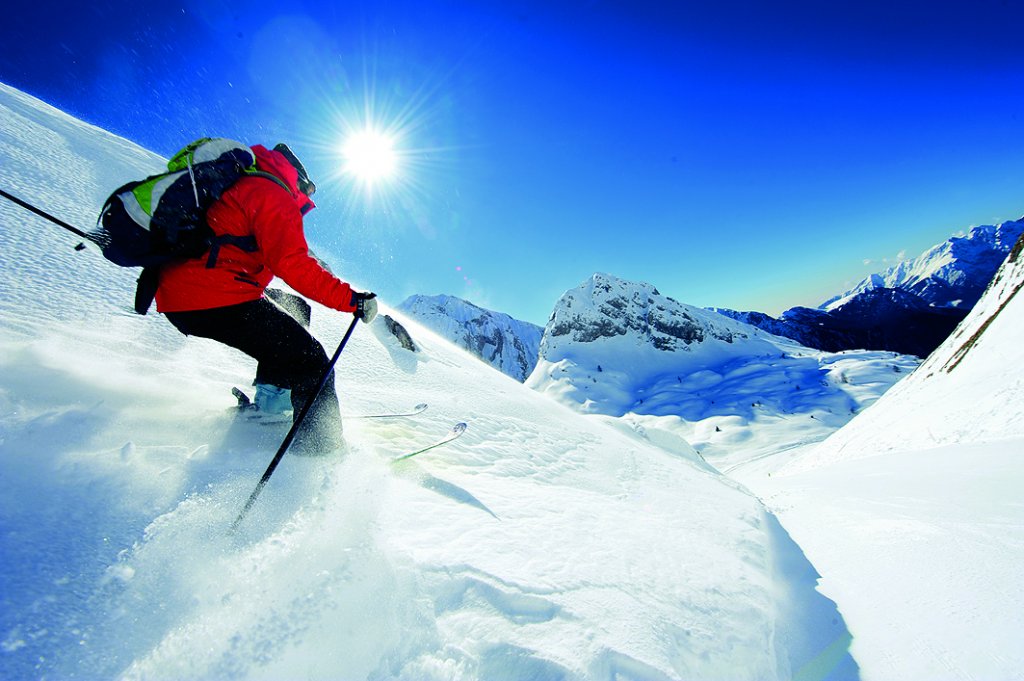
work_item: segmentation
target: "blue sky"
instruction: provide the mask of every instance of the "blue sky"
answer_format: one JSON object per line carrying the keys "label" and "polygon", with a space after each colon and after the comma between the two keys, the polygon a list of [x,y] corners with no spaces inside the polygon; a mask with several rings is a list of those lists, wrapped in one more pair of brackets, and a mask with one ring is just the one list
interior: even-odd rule
{"label": "blue sky", "polygon": [[[166,156],[202,134],[226,136],[252,143],[289,142],[318,181],[317,208],[307,219],[309,239],[345,277],[397,303],[412,293],[448,293],[541,325],[559,296],[597,270],[652,284],[683,303],[777,312],[795,305],[815,305],[903,255],[910,257],[970,226],[1017,218],[1024,214],[1024,55],[1018,44],[1024,8],[1017,0],[962,2],[585,2],[400,0],[371,2],[172,2],[149,5],[100,1],[93,6],[67,7],[62,3],[19,3],[7,9],[0,31],[0,80]],[[368,191],[342,172],[342,139],[369,123],[393,132],[401,165],[395,178]]]}

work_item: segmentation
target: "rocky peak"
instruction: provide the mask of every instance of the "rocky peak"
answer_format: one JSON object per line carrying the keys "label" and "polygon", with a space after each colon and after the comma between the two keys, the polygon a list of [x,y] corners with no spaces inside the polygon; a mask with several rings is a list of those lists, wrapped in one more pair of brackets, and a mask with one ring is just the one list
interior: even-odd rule
{"label": "rocky peak", "polygon": [[655,350],[670,352],[688,349],[693,343],[701,343],[710,337],[731,344],[734,332],[724,325],[711,323],[707,313],[664,296],[652,285],[640,282],[630,282],[598,272],[578,287],[567,291],[557,303],[549,321],[541,345],[541,355],[557,354],[557,349],[568,343],[594,343],[602,340],[621,339],[649,345]]}

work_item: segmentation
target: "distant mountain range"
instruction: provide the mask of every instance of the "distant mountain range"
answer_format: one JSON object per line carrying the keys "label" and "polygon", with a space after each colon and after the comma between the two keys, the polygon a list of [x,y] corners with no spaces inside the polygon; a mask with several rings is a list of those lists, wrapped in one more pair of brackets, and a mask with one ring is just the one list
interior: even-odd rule
{"label": "distant mountain range", "polygon": [[876,288],[864,291],[848,298],[840,305],[830,310],[796,307],[786,311],[779,319],[759,312],[741,312],[715,308],[717,313],[751,325],[773,334],[793,339],[808,347],[833,352],[849,349],[886,350],[924,358],[948,336],[969,311],[970,307],[932,307],[910,292],[896,288]]}
{"label": "distant mountain range", "polygon": [[852,289],[823,303],[819,309],[831,310],[841,306],[857,295],[880,288],[899,289],[911,293],[930,306],[969,309],[978,301],[1024,230],[1024,217],[1020,220],[974,227],[964,236],[955,236],[933,247],[915,259],[901,262],[882,273],[871,275]]}
{"label": "distant mountain range", "polygon": [[648,283],[627,281],[598,272],[559,298],[544,329],[448,296],[413,296],[399,307],[409,315],[528,386],[580,412],[601,416],[673,452],[691,447],[722,470],[730,467],[738,451],[748,457],[821,440],[842,426],[917,367],[967,315],[1024,230],[1024,222],[1016,221],[972,230],[882,274],[875,275],[818,308],[792,308],[779,319],[760,313],[705,309],[679,303]]}
{"label": "distant mountain range", "polygon": [[[525,381],[534,370],[539,354],[548,356],[569,335],[584,343],[604,337],[629,336],[637,346],[648,344],[655,350],[682,349],[709,337],[726,342],[725,338],[751,335],[747,325],[820,351],[872,350],[927,357],[971,310],[1024,230],[1024,219],[972,228],[965,236],[953,237],[912,260],[904,261],[884,272],[871,275],[850,290],[832,298],[817,308],[793,307],[777,318],[760,312],[711,308],[712,316],[663,296],[648,284],[628,284],[609,275],[598,274],[583,285],[566,293],[556,306],[546,329],[450,296],[412,296],[398,307],[436,332],[518,380]],[[741,322],[741,326],[721,322],[722,317]],[[609,295],[617,289],[629,290],[619,295]]]}
{"label": "distant mountain range", "polygon": [[883,273],[871,275],[852,289],[823,303],[819,308],[794,307],[777,318],[758,312],[741,312],[714,307],[718,313],[821,350],[836,351],[855,348],[893,351],[925,358],[947,337],[978,301],[1012,247],[1024,231],[1024,219],[976,227],[963,237],[954,237],[930,249],[918,258],[900,263]]}

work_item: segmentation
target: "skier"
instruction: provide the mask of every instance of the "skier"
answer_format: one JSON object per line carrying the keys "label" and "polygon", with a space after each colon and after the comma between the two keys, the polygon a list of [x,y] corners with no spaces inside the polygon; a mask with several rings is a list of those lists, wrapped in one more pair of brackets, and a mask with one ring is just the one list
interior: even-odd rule
{"label": "skier", "polygon": [[[313,396],[329,360],[322,345],[294,317],[264,294],[267,286],[275,275],[302,295],[338,311],[353,313],[368,324],[376,314],[375,293],[355,291],[323,267],[309,252],[303,230],[303,216],[315,206],[311,198],[316,188],[300,162],[286,145],[279,144],[271,150],[259,145],[253,146],[257,169],[281,179],[282,185],[263,177],[244,177],[228,188],[206,213],[207,222],[215,234],[249,238],[255,250],[229,243],[215,248],[203,258],[174,261],[159,268],[156,295],[157,309],[183,334],[209,338],[236,348],[257,360],[256,404],[263,412],[284,413],[290,405],[294,417]],[[332,373],[296,434],[294,448],[307,453],[330,452],[344,447],[339,406]]]}

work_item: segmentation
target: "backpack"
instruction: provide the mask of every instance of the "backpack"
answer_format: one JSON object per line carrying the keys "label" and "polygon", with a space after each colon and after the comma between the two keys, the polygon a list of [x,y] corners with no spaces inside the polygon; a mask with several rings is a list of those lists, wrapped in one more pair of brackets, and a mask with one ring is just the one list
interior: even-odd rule
{"label": "backpack", "polygon": [[254,237],[215,236],[205,219],[206,210],[232,185],[246,175],[267,177],[288,189],[276,176],[256,170],[254,154],[250,148],[238,142],[222,138],[202,138],[186,146],[170,159],[167,172],[130,182],[118,188],[108,197],[99,216],[96,229],[89,237],[99,245],[106,259],[124,267],[144,267],[136,293],[136,312],[145,315],[155,295],[159,267],[175,260],[196,258],[208,253],[207,267],[214,268],[220,246],[229,244],[250,252],[257,250]]}

